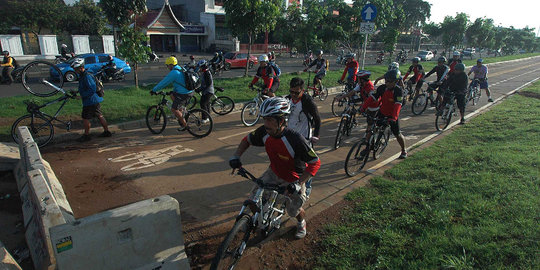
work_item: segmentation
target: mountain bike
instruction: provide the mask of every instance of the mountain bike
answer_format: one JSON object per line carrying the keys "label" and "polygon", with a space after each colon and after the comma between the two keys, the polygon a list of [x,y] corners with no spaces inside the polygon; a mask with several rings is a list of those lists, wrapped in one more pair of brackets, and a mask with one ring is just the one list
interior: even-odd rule
{"label": "mountain bike", "polygon": [[318,97],[320,101],[324,101],[328,96],[328,89],[324,86],[322,84],[322,80],[321,83],[321,89],[319,89],[316,85],[310,86],[311,78],[311,69],[309,72],[308,79],[307,90],[309,94],[311,89],[312,97]]}
{"label": "mountain bike", "polygon": [[345,86],[341,93],[336,96],[332,102],[331,108],[332,114],[336,117],[340,117],[344,111],[345,107],[344,106],[349,101],[344,99],[338,100],[337,97],[338,97],[346,94],[354,89],[354,85],[351,83],[347,83],[342,81],[338,81],[339,84],[345,85]]}
{"label": "mountain bike", "polygon": [[285,203],[288,199],[283,196],[287,186],[280,186],[273,184],[265,184],[259,179],[255,177],[244,168],[239,168],[237,174],[256,183],[258,188],[253,199],[249,199],[245,201],[237,217],[234,225],[221,244],[212,262],[210,269],[234,269],[244,252],[248,244],[251,234],[259,230],[263,237],[267,237],[280,228],[283,216],[285,212]]}
{"label": "mountain bike", "polygon": [[[168,119],[173,120],[175,116],[168,117],[164,110],[172,104],[166,99],[172,92],[157,92],[156,94],[161,96],[161,100],[158,104],[149,107],[146,114],[146,124],[151,133],[156,134],[161,134],[166,127]],[[192,135],[198,138],[205,137],[211,133],[213,126],[213,120],[209,113],[201,109],[192,109],[188,110],[184,107],[183,117],[185,118],[187,125],[187,131]],[[207,119],[209,121],[204,121],[203,119]]]}
{"label": "mountain bike", "polygon": [[264,88],[260,86],[255,86],[251,89],[257,91],[257,96],[253,100],[246,103],[244,105],[241,112],[241,120],[244,125],[248,127],[256,124],[260,118],[260,107],[263,101],[270,97],[262,93]]}
{"label": "mountain bike", "polygon": [[435,108],[438,108],[439,102],[439,100],[434,96],[434,92],[436,86],[438,86],[434,83],[429,83],[428,86],[427,90],[421,90],[420,94],[415,96],[413,100],[413,102],[411,108],[414,115],[421,115],[425,110],[427,108],[428,102],[432,105],[430,106],[435,106]]}
{"label": "mountain bike", "polygon": [[471,100],[473,106],[477,104],[478,104],[481,95],[480,84],[480,80],[478,79],[473,79],[469,85],[466,97],[466,106]]}
{"label": "mountain bike", "polygon": [[[214,93],[211,99],[210,104],[211,110],[215,113],[219,115],[225,115],[231,112],[235,108],[235,104],[233,99],[227,96],[218,96]],[[189,110],[193,109],[197,103],[197,96],[191,96],[187,103],[186,108]],[[220,87],[214,87],[215,91],[220,92],[224,92],[224,89]],[[202,96],[201,92],[198,94]]]}
{"label": "mountain bike", "polygon": [[[23,68],[20,76],[23,86],[27,91],[33,95],[40,97],[49,97],[63,91],[59,89],[63,88],[64,78],[59,68],[53,64],[45,61],[32,61]],[[51,87],[52,84],[55,87]]]}
{"label": "mountain bike", "polygon": [[375,116],[367,115],[367,117],[371,119],[372,123],[369,132],[370,136],[369,140],[363,139],[354,144],[347,155],[345,162],[345,171],[348,176],[351,177],[355,175],[363,169],[369,158],[370,151],[375,160],[379,158],[386,148],[389,142],[390,130],[387,118],[382,116]]}
{"label": "mountain bike", "polygon": [[354,101],[350,100],[352,101],[347,101],[344,112],[343,112],[337,131],[334,144],[334,149],[339,148],[344,135],[350,136],[352,129],[357,126],[356,116],[357,112]]}
{"label": "mountain bike", "polygon": [[439,132],[447,128],[450,123],[452,117],[455,113],[455,106],[456,108],[455,99],[455,95],[452,93],[447,93],[447,102],[443,107],[439,113],[438,111],[435,122],[436,128]]}

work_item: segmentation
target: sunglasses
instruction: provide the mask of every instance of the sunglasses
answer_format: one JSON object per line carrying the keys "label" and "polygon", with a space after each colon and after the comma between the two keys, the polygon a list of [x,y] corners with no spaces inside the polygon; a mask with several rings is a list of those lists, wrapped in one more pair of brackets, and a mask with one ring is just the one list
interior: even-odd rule
{"label": "sunglasses", "polygon": [[290,94],[298,95],[303,91],[294,91],[290,90],[290,92],[289,90]]}

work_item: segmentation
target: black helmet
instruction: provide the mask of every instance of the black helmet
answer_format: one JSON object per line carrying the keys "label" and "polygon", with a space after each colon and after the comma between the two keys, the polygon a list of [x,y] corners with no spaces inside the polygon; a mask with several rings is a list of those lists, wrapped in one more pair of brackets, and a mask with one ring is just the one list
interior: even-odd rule
{"label": "black helmet", "polygon": [[446,57],[442,56],[438,58],[438,62],[446,63],[445,62],[447,61]]}
{"label": "black helmet", "polygon": [[398,80],[400,78],[401,74],[399,70],[390,70],[384,74],[384,78],[386,82],[394,82]]}
{"label": "black helmet", "polygon": [[1,52],[3,53],[1,54],[5,55],[9,55],[9,51],[5,50]]}

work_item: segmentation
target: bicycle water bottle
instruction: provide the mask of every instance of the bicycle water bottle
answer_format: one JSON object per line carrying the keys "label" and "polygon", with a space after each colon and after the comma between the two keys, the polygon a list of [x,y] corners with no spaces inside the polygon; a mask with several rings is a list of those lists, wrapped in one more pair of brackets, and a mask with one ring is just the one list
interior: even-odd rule
{"label": "bicycle water bottle", "polygon": [[166,106],[170,109],[172,109],[172,102],[168,100],[167,99]]}

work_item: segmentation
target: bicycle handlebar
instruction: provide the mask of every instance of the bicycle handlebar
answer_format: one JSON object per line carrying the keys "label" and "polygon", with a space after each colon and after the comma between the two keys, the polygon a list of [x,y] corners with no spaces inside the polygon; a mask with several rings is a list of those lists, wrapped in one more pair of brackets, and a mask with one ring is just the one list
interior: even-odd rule
{"label": "bicycle handlebar", "polygon": [[[247,179],[252,181],[257,184],[260,188],[274,190],[278,191],[278,193],[282,194],[288,188],[285,186],[281,186],[274,184],[264,184],[260,178],[257,178],[243,167],[240,168],[236,170],[238,171],[235,173]],[[233,169],[233,174],[235,170],[236,169]]]}

